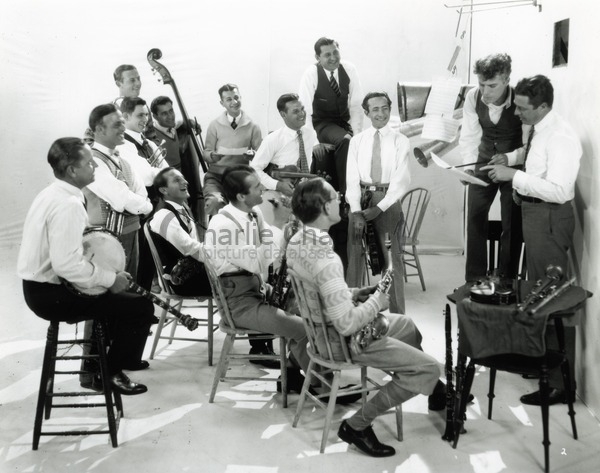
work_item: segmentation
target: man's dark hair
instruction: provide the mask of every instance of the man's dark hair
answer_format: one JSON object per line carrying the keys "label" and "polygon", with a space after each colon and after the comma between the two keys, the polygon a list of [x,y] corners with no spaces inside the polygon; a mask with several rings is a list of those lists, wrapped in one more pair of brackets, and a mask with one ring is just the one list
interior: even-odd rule
{"label": "man's dark hair", "polygon": [[227,91],[228,92],[232,92],[237,89],[239,92],[239,89],[237,85],[230,83],[228,83],[219,88],[218,93],[221,100],[222,98],[222,94]]}
{"label": "man's dark hair", "polygon": [[54,172],[55,176],[60,178],[65,176],[68,165],[69,166],[77,164],[82,158],[81,152],[86,145],[82,139],[74,137],[66,137],[55,140],[49,150],[47,159]]}
{"label": "man's dark hair", "polygon": [[494,54],[478,60],[476,62],[473,70],[475,74],[483,76],[484,81],[493,79],[496,75],[501,74],[508,78],[511,73],[511,68],[512,58],[507,54],[501,53],[499,54]]}
{"label": "man's dark hair", "polygon": [[287,103],[299,100],[299,96],[296,94],[290,93],[286,93],[288,94],[282,94],[277,101],[276,105],[279,112],[285,112]]}
{"label": "man's dark hair", "polygon": [[139,97],[125,97],[122,101],[120,107],[121,112],[129,114],[133,113],[136,107],[140,105],[145,106],[147,101]]}
{"label": "man's dark hair", "polygon": [[173,102],[169,97],[165,96],[157,96],[151,103],[150,109],[152,113],[156,115],[158,112],[158,107],[167,104],[173,104]]}
{"label": "man's dark hair", "polygon": [[163,197],[163,195],[159,189],[168,185],[166,174],[171,171],[177,169],[174,167],[166,167],[161,170],[155,177],[153,181],[153,186],[155,191],[158,196]]}
{"label": "man's dark hair", "polygon": [[92,131],[95,131],[97,126],[102,124],[105,116],[109,115],[118,111],[117,106],[112,103],[106,103],[98,106],[94,108],[90,114],[89,119],[89,126]]}
{"label": "man's dark hair", "polygon": [[320,56],[321,52],[321,47],[323,46],[334,45],[338,48],[339,48],[339,44],[333,39],[332,39],[325,37],[320,37],[316,42],[314,46],[314,49],[317,56]]}
{"label": "man's dark hair", "polygon": [[326,181],[322,178],[318,177],[307,180],[296,186],[293,193],[291,204],[294,215],[301,220],[304,224],[308,224],[314,221],[321,215],[324,205],[331,200],[330,192],[325,187]]}
{"label": "man's dark hair", "polygon": [[372,98],[380,97],[384,97],[387,101],[389,107],[393,103],[386,92],[369,92],[364,98],[362,104],[362,108],[367,112],[369,112],[369,108],[368,101]]}
{"label": "man's dark hair", "polygon": [[121,81],[123,80],[122,75],[123,72],[131,70],[136,70],[138,69],[134,66],[129,64],[124,64],[117,67],[114,72],[113,75],[115,81]]}
{"label": "man's dark hair", "polygon": [[529,103],[535,108],[539,107],[542,103],[546,103],[550,109],[553,105],[554,93],[553,87],[550,81],[546,76],[541,75],[537,75],[529,78],[524,78],[520,80],[515,88],[515,95],[521,95],[529,98]]}
{"label": "man's dark hair", "polygon": [[249,190],[249,186],[246,182],[246,178],[250,175],[255,174],[255,170],[250,166],[241,164],[226,169],[222,177],[222,183],[225,196],[229,202],[237,202],[237,194],[248,194]]}

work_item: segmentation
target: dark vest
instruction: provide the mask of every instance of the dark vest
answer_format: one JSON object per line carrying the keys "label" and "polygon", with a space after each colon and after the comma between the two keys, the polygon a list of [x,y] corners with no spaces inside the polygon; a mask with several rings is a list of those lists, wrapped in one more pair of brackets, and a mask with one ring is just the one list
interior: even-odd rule
{"label": "dark vest", "polygon": [[316,64],[318,81],[312,104],[313,110],[312,118],[314,127],[321,122],[333,122],[339,124],[343,127],[349,123],[350,119],[350,113],[348,105],[350,79],[343,66],[339,64],[338,73],[339,78],[338,83],[340,89],[341,95],[338,97],[331,87],[329,81],[329,76],[322,66]]}
{"label": "dark vest", "polygon": [[156,137],[155,144],[160,145],[160,142],[164,139],[165,143],[163,145],[166,150],[166,160],[169,165],[181,171],[181,166],[180,145],[177,133],[175,133],[175,137],[174,139],[167,135],[157,128],[156,129]]}
{"label": "dark vest", "polygon": [[[199,296],[211,294],[210,284],[203,264],[201,270],[181,285],[171,285],[171,287],[176,294],[187,296]],[[168,274],[177,263],[179,259],[184,257],[180,251],[172,244],[158,233],[151,232],[152,238],[164,268],[164,272]],[[185,223],[180,214],[171,204],[165,201],[163,206],[174,214],[181,227],[190,235],[191,228]]]}
{"label": "dark vest", "polygon": [[511,87],[511,93],[513,98],[510,107],[503,109],[499,122],[495,124],[489,119],[489,108],[485,105],[481,99],[481,92],[478,90],[476,94],[476,111],[482,131],[482,136],[478,151],[478,162],[483,163],[487,163],[493,155],[500,153],[507,153],[519,148],[523,145],[522,140],[522,122],[514,113],[516,107],[514,101],[514,91]]}

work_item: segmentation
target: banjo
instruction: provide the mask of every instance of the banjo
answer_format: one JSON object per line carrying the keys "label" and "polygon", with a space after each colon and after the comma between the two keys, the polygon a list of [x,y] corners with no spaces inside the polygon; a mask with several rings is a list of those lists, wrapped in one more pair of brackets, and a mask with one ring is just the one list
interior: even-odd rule
{"label": "banjo", "polygon": [[[113,233],[101,227],[92,227],[85,230],[83,234],[83,255],[88,261],[105,269],[119,272],[124,270],[126,261],[126,256],[123,247],[120,242]],[[199,326],[199,320],[181,312],[142,287],[133,281],[129,281],[129,285],[128,290],[136,293],[150,300],[155,304],[173,314],[188,330],[193,331]],[[71,290],[77,294],[86,297],[97,297],[107,292],[107,288],[99,286],[90,288],[85,288],[73,283],[63,280],[63,283]]]}

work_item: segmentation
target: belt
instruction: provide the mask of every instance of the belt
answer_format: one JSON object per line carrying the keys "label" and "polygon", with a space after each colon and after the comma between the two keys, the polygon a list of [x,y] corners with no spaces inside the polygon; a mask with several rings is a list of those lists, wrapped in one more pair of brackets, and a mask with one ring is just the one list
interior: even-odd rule
{"label": "belt", "polygon": [[547,203],[541,199],[533,197],[523,195],[517,192],[517,195],[522,201],[532,203]]}
{"label": "belt", "polygon": [[219,276],[221,277],[229,277],[248,276],[254,276],[254,274],[248,271],[243,270],[241,271],[224,273]]}
{"label": "belt", "polygon": [[361,181],[360,185],[363,190],[384,192],[388,192],[387,191],[389,187],[389,184],[381,184],[377,185],[365,183],[362,183]]}

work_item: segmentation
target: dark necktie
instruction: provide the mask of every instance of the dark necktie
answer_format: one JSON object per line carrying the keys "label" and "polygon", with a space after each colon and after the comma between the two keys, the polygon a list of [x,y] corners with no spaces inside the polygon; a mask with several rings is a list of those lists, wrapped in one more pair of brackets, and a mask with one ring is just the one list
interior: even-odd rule
{"label": "dark necktie", "polygon": [[381,153],[380,132],[377,130],[374,136],[373,142],[372,153],[371,172],[370,174],[372,183],[380,183],[382,179]]}
{"label": "dark necktie", "polygon": [[341,92],[338,84],[334,76],[334,72],[332,71],[331,70],[330,80],[329,78],[330,85],[331,87],[338,97],[341,95]]}
{"label": "dark necktie", "polygon": [[142,147],[145,159],[149,160],[153,154],[153,151],[148,141],[145,137],[142,136],[143,140],[142,143]]}
{"label": "dark necktie", "polygon": [[306,154],[301,130],[297,130],[297,137],[299,145],[299,158],[297,162],[297,166],[302,173],[308,173],[309,169]]}
{"label": "dark necktie", "polygon": [[231,128],[235,130],[237,128],[238,124],[236,122],[236,118],[234,117],[232,122],[231,123]]}
{"label": "dark necktie", "polygon": [[531,148],[532,139],[534,135],[535,129],[536,128],[532,125],[528,135],[528,139],[525,150],[523,166],[524,172],[526,169],[526,164],[527,158]]}

